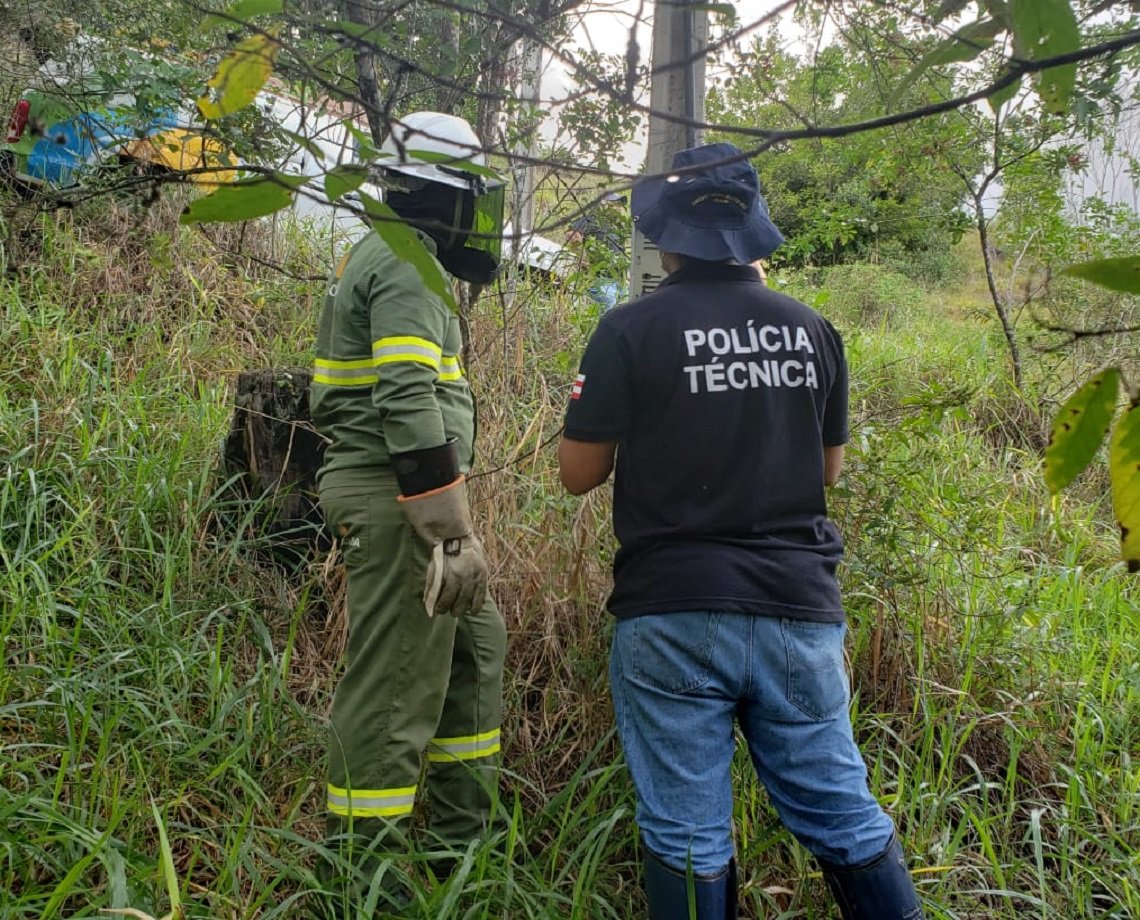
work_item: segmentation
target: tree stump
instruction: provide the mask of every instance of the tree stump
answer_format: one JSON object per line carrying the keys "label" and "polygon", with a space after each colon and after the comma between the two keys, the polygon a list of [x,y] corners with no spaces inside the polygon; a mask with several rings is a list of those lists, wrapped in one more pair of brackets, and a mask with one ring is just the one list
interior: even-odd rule
{"label": "tree stump", "polygon": [[332,545],[317,504],[316,474],[322,462],[326,442],[313,427],[309,411],[310,369],[286,368],[242,372],[237,378],[233,419],[223,447],[222,471],[226,479],[226,518],[232,526],[243,530],[259,554],[290,570],[296,570],[320,551],[327,551]]}

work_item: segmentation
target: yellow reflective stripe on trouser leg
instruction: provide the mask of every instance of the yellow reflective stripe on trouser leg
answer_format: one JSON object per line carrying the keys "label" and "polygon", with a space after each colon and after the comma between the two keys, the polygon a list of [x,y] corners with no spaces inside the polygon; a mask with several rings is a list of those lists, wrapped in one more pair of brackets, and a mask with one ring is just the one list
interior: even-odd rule
{"label": "yellow reflective stripe on trouser leg", "polygon": [[416,790],[416,786],[385,789],[345,789],[329,783],[327,789],[327,802],[328,810],[335,814],[360,818],[367,817],[390,817],[406,815],[413,811]]}
{"label": "yellow reflective stripe on trouser leg", "polygon": [[427,756],[430,762],[446,762],[458,760],[473,760],[493,755],[500,751],[500,729],[497,728],[477,735],[433,739],[429,746]]}
{"label": "yellow reflective stripe on trouser leg", "polygon": [[375,366],[389,363],[405,361],[425,364],[439,372],[443,348],[429,340],[413,336],[383,337],[372,344],[372,361]]}
{"label": "yellow reflective stripe on trouser leg", "polygon": [[359,386],[376,384],[378,377],[371,359],[343,360],[335,360],[316,358],[314,364],[313,382],[334,386]]}

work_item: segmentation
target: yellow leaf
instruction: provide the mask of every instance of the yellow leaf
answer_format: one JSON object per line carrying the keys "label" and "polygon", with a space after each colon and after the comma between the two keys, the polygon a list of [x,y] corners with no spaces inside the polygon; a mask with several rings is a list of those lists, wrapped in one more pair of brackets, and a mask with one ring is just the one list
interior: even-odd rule
{"label": "yellow leaf", "polygon": [[1115,427],[1110,448],[1109,461],[1114,511],[1120,530],[1122,556],[1130,572],[1140,572],[1140,405],[1134,404],[1118,421]]}
{"label": "yellow leaf", "polygon": [[204,118],[217,119],[239,110],[252,102],[273,71],[275,60],[281,46],[271,35],[259,33],[241,41],[230,54],[223,59],[213,77],[207,82],[207,92],[197,100],[197,105]]}

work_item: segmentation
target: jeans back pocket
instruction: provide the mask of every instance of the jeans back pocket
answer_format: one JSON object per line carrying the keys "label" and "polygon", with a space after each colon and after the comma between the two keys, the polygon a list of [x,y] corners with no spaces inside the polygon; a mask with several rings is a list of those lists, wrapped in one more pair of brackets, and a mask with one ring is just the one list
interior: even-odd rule
{"label": "jeans back pocket", "polygon": [[786,619],[781,621],[781,630],[784,640],[787,664],[787,701],[816,721],[828,719],[849,703],[849,688],[844,656],[845,624]]}
{"label": "jeans back pocket", "polygon": [[627,625],[633,674],[637,681],[671,693],[682,694],[696,691],[709,681],[711,660],[722,614],[705,612],[680,612],[663,614],[650,614],[636,617]]}

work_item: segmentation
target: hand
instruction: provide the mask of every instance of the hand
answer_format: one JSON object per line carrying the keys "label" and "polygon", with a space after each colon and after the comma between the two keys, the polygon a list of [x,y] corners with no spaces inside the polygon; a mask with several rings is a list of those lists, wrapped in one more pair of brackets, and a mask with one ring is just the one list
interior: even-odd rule
{"label": "hand", "polygon": [[446,539],[434,545],[429,563],[423,600],[429,618],[437,612],[458,617],[480,610],[486,598],[488,577],[488,567],[480,541],[473,534],[465,537]]}
{"label": "hand", "polygon": [[480,542],[474,534],[463,476],[446,486],[416,495],[399,497],[399,502],[416,532],[431,548],[423,599],[428,617],[437,613],[461,616],[479,609],[486,599],[488,575],[486,559]]}

